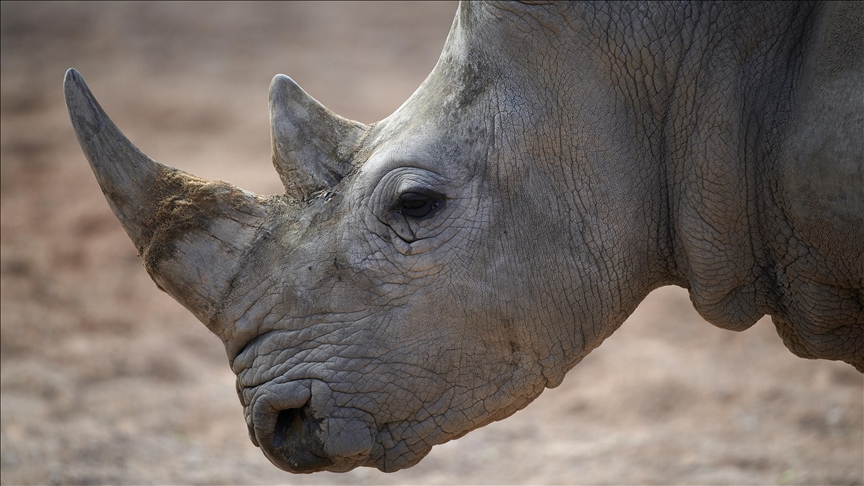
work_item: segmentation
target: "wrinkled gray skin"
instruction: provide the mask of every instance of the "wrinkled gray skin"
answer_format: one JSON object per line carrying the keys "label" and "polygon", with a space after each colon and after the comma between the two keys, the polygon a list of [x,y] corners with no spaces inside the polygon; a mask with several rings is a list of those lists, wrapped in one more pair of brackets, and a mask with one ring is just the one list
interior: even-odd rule
{"label": "wrinkled gray skin", "polygon": [[322,107],[284,75],[271,84],[274,163],[287,189],[284,196],[258,197],[225,183],[204,181],[149,160],[106,117],[75,70],[66,74],[66,96],[75,131],[111,206],[136,245],[154,282],[184,305],[224,341],[251,437],[274,464],[291,472],[342,471],[365,465],[391,472],[417,463],[432,447],[516,412],[550,387],[617,328],[652,289],[671,283],[689,288],[695,308],[715,326],[741,331],[769,313],[789,350],[802,357],[844,360],[864,372],[864,89],[861,3],[834,6],[744,3],[539,5],[462,3],[438,65],[416,93],[390,117],[370,127],[343,119]]}

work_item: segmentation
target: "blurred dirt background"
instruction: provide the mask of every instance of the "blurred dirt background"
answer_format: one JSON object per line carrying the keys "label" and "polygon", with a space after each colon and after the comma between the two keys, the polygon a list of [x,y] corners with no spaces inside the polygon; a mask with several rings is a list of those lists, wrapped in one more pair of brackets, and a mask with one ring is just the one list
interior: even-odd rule
{"label": "blurred dirt background", "polygon": [[272,75],[285,72],[336,113],[368,123],[389,115],[417,88],[436,62],[455,12],[455,3],[2,3],[2,351],[2,484],[261,484],[466,483],[663,484],[864,484],[864,379],[848,364],[799,360],[786,350],[767,319],[742,334],[716,329],[696,316],[683,289],[656,290],[617,333],[572,371],[565,382],[516,415],[437,448],[415,468],[388,475],[366,468],[343,474],[289,475],[272,466],[249,440],[221,342],[150,281],[125,234],[108,208],[72,133],[60,86],[66,68],[77,67],[111,117],[140,148],[157,160],[207,178],[226,180],[258,193],[281,193],[280,182],[270,163],[267,88]]}

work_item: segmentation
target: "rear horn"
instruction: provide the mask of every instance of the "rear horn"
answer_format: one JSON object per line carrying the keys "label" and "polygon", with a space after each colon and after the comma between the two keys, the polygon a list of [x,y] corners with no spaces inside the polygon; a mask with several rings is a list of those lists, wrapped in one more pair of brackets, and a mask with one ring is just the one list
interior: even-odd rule
{"label": "rear horn", "polygon": [[352,170],[352,159],[363,136],[369,127],[358,122],[346,119],[335,114],[309,95],[290,78],[284,75],[277,75],[272,80],[269,92],[269,106],[271,122],[271,141],[273,162],[289,197],[303,199],[316,192],[333,187]]}

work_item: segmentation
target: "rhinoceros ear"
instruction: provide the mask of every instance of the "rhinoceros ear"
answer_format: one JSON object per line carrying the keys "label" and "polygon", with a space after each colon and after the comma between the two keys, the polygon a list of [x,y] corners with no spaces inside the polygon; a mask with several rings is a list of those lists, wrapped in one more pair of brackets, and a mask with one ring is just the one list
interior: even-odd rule
{"label": "rhinoceros ear", "polygon": [[284,75],[276,75],[271,83],[269,94],[269,108],[271,120],[271,135],[273,162],[289,196],[301,199],[311,194],[334,186],[351,171],[353,155],[361,138],[368,128],[361,123],[343,118],[329,110],[308,94],[290,78]]}

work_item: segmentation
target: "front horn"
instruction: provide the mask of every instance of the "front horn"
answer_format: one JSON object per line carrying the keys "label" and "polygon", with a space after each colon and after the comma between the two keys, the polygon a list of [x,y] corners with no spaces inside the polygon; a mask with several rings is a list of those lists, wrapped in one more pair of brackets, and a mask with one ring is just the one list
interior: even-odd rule
{"label": "front horn", "polygon": [[64,79],[64,90],[69,115],[80,145],[112,210],[135,245],[147,271],[158,286],[187,308],[225,342],[232,332],[219,318],[220,309],[231,289],[235,279],[256,242],[273,229],[274,211],[281,201],[276,198],[262,198],[224,182],[204,180],[154,161],[144,154],[125,137],[104,112],[77,71],[69,68]]}

